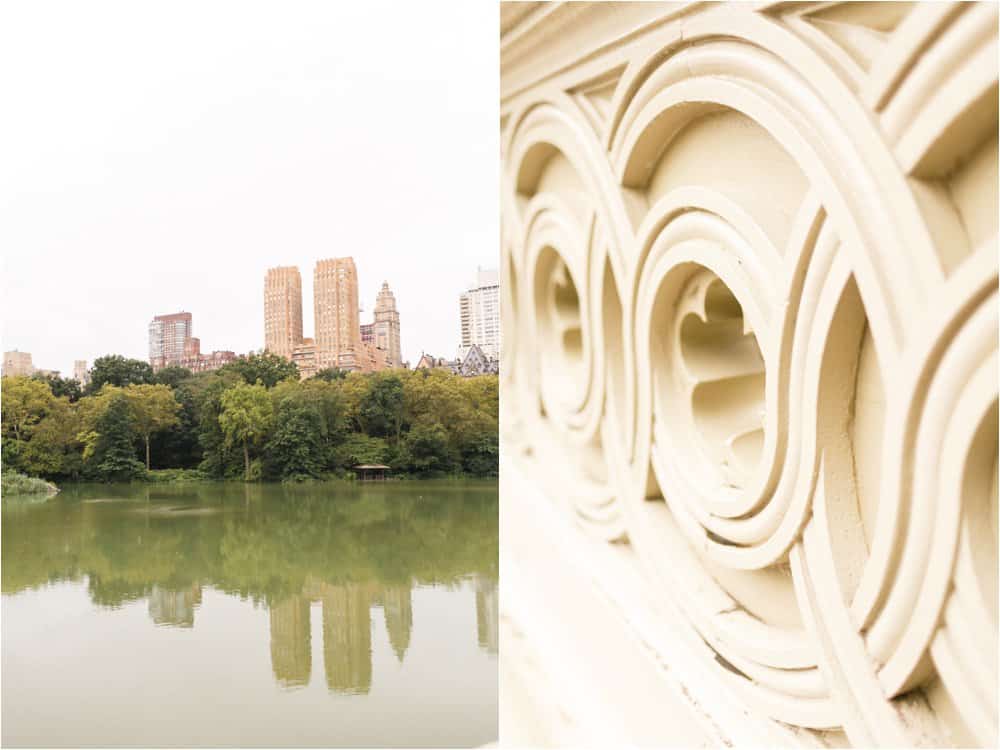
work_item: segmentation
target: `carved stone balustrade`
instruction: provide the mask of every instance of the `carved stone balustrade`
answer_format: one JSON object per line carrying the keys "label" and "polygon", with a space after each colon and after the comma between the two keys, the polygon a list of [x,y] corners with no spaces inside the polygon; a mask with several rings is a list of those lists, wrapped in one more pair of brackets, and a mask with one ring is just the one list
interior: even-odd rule
{"label": "carved stone balustrade", "polygon": [[502,676],[510,691],[503,727],[539,741],[615,740],[664,743],[996,747],[998,742],[997,483],[998,423],[998,6],[994,3],[507,3],[501,6],[502,282],[504,335],[502,365]]}

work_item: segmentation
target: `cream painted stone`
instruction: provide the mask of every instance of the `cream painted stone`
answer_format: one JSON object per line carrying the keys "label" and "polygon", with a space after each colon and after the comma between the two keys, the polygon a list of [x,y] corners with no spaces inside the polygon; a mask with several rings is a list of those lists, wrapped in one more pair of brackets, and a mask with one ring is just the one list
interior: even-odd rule
{"label": "cream painted stone", "polygon": [[[996,3],[504,3],[501,7],[503,501],[505,548],[535,525],[546,531],[519,541],[502,600],[502,671],[512,692],[500,734],[561,744],[595,733],[646,743],[926,746],[997,746],[998,14]],[[605,659],[584,668],[553,643],[561,621],[586,659],[616,638],[652,643],[644,658],[665,666],[680,694],[729,697],[676,703],[672,720],[636,709],[655,691],[637,656],[620,645],[634,680]],[[547,595],[553,576],[530,568],[558,564],[542,546],[572,526],[585,529],[592,569],[604,544],[631,552],[588,575],[563,565],[566,596]],[[509,480],[513,472],[559,514],[533,509]],[[650,636],[688,629],[705,648],[691,650],[683,640]],[[580,628],[580,612],[596,602],[610,612]],[[767,723],[798,728],[776,740]],[[618,687],[613,697],[598,688],[603,680]],[[616,576],[632,594],[615,594]]]}

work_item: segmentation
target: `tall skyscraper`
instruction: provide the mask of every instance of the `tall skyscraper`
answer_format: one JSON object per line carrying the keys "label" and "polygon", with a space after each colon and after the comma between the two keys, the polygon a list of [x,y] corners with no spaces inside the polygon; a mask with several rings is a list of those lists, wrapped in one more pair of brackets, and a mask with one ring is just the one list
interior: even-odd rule
{"label": "tall skyscraper", "polygon": [[188,311],[173,314],[156,316],[149,325],[149,360],[154,371],[166,366],[179,364],[185,355],[185,346],[190,346],[187,340],[192,337],[192,315]]}
{"label": "tall skyscraper", "polygon": [[296,266],[271,268],[266,273],[264,294],[265,308],[265,349],[291,360],[295,347],[302,343],[303,335],[302,294],[301,277]]}
{"label": "tall skyscraper", "polygon": [[495,269],[478,269],[475,285],[460,296],[461,345],[459,351],[459,359],[464,358],[465,354],[472,345],[478,345],[485,355],[492,359],[499,359],[501,342],[500,323],[499,274]]}
{"label": "tall skyscraper", "polygon": [[388,285],[385,281],[377,296],[374,314],[373,342],[376,347],[386,351],[386,361],[388,367],[400,367],[402,363],[400,337],[400,317],[396,307],[395,298]]}
{"label": "tall skyscraper", "polygon": [[317,262],[314,271],[314,298],[316,365],[319,370],[334,367],[351,370],[361,369],[361,338],[359,316],[357,271],[352,257],[321,260]]}

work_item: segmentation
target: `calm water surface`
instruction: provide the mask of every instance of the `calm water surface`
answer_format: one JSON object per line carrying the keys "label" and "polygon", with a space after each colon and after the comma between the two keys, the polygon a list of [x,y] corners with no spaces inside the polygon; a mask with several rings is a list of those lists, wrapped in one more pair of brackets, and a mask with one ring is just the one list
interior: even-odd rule
{"label": "calm water surface", "polygon": [[391,482],[365,485],[335,483],[301,486],[219,484],[176,486],[75,486],[42,504],[2,503],[2,740],[4,746],[475,746],[497,739],[497,486],[495,482]]}

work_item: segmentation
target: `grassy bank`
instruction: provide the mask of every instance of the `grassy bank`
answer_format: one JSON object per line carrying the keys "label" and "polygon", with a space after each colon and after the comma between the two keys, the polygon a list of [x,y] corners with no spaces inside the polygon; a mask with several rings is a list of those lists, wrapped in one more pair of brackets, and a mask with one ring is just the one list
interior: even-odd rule
{"label": "grassy bank", "polygon": [[30,477],[12,470],[6,470],[0,476],[0,492],[4,496],[38,495],[58,492],[58,488],[54,484],[38,478]]}

